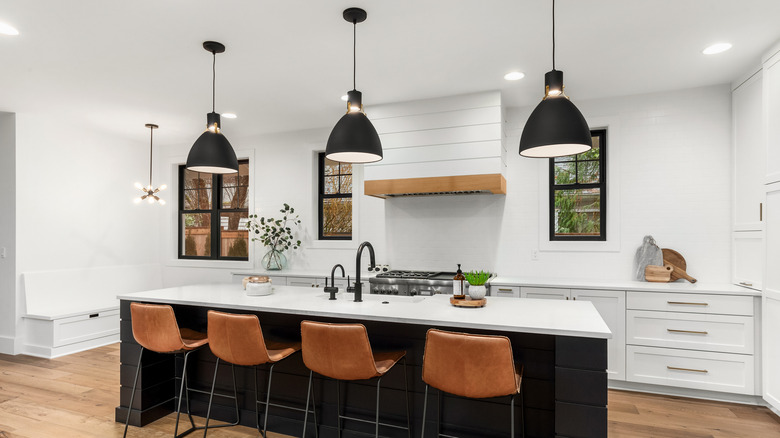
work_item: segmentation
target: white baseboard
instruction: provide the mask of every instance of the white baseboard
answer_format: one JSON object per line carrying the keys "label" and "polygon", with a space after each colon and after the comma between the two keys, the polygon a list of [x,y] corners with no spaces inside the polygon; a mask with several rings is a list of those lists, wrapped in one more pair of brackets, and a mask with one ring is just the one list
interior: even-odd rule
{"label": "white baseboard", "polygon": [[8,336],[0,336],[0,353],[10,355],[15,355],[15,338]]}
{"label": "white baseboard", "polygon": [[641,383],[610,380],[607,385],[611,389],[615,389],[665,395],[702,399],[709,400],[762,406],[768,405],[760,396],[755,396],[703,390],[674,387]]}
{"label": "white baseboard", "polygon": [[32,356],[50,359],[64,356],[119,342],[119,334],[103,337],[59,347],[55,347],[34,345],[25,345],[23,353],[27,355]]}

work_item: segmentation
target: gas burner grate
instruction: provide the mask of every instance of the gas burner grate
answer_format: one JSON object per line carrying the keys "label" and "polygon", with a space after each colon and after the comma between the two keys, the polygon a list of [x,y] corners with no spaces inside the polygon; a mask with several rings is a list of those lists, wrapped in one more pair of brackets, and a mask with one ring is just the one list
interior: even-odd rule
{"label": "gas burner grate", "polygon": [[438,274],[438,272],[426,271],[412,271],[394,270],[389,272],[381,273],[376,275],[377,278],[397,278],[420,279],[426,279],[434,276]]}

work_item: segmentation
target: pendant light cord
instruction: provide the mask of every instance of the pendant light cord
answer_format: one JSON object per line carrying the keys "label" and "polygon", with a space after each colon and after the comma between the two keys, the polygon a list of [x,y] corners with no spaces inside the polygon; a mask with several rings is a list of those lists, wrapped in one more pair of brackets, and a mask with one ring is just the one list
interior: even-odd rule
{"label": "pendant light cord", "polygon": [[353,90],[357,89],[356,88],[356,26],[357,20],[353,19]]}
{"label": "pendant light cord", "polygon": [[149,187],[151,190],[152,182],[152,172],[153,152],[153,132],[154,128],[150,127],[150,172]]}
{"label": "pendant light cord", "polygon": [[215,112],[215,74],[216,52],[212,52],[213,56],[212,77],[212,112]]}
{"label": "pendant light cord", "polygon": [[555,0],[552,0],[552,58],[553,70],[555,70]]}

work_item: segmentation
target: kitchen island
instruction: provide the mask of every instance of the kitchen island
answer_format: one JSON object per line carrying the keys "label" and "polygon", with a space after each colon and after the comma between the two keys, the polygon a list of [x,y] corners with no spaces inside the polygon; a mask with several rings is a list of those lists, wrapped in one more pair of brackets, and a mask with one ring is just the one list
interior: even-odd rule
{"label": "kitchen island", "polygon": [[[408,356],[413,436],[420,436],[424,385],[421,379],[425,334],[430,327],[462,332],[505,335],[510,338],[516,360],[524,366],[523,393],[526,436],[606,437],[607,433],[607,339],[611,337],[610,331],[591,303],[574,301],[566,302],[489,297],[485,308],[457,308],[449,305],[449,296],[392,296],[363,294],[363,302],[355,303],[350,294],[339,293],[335,302],[319,290],[278,285],[271,296],[248,296],[237,283],[187,286],[121,295],[121,399],[116,411],[116,421],[124,421],[140,347],[133,340],[129,306],[131,302],[162,303],[173,305],[180,326],[206,331],[206,313],[209,309],[257,314],[267,337],[298,338],[300,321],[308,319],[331,322],[359,322],[365,324],[375,349],[406,349]],[[444,433],[467,437],[506,436],[509,422],[508,398],[468,400],[444,394],[441,420]],[[182,364],[169,355],[145,354],[131,418],[133,425],[146,424],[172,411],[174,404],[173,396]],[[308,372],[298,354],[276,367],[272,395],[289,404],[304,406]],[[403,372],[391,371],[383,381],[381,414],[384,421],[400,424],[405,420]],[[335,382],[322,378],[314,381],[320,431],[324,437],[336,436]],[[373,416],[373,382],[348,383],[343,401],[347,415]],[[243,425],[254,426],[254,383],[251,369],[236,368]],[[194,387],[204,389],[210,386],[215,359],[206,348],[197,353],[188,374]],[[301,435],[302,413],[272,408],[269,415],[269,430],[290,435]],[[215,397],[213,417],[232,422],[231,400]],[[208,396],[193,393],[191,399],[193,414],[204,415]],[[437,409],[432,390],[426,433],[435,434]],[[230,393],[230,373],[226,366],[220,373],[216,391]],[[372,427],[356,422],[344,421],[345,430],[366,431]],[[406,436],[405,431],[382,428],[384,436]]]}

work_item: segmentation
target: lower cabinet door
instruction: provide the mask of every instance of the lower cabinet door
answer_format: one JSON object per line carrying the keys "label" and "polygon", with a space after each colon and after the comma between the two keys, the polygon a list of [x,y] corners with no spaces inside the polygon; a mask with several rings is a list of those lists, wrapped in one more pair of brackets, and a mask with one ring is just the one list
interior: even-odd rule
{"label": "lower cabinet door", "polygon": [[571,298],[577,300],[590,301],[602,317],[612,333],[612,338],[608,340],[608,364],[607,375],[610,380],[625,380],[625,370],[626,322],[625,318],[626,310],[626,291],[587,290],[571,289]]}
{"label": "lower cabinet door", "polygon": [[626,365],[627,381],[733,393],[754,395],[754,359],[752,355],[733,354],[628,345]]}
{"label": "lower cabinet door", "polygon": [[762,308],[762,342],[763,396],[766,401],[776,409],[780,409],[780,355],[780,293],[780,240],[780,184],[775,183],[768,187],[766,198],[766,232],[765,261],[767,268],[765,274]]}

